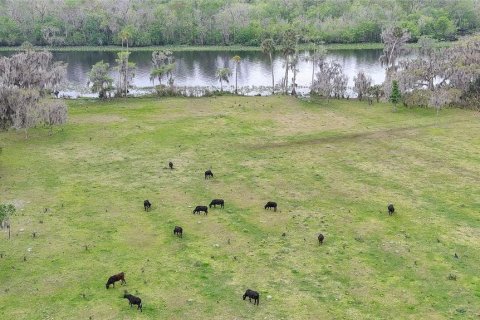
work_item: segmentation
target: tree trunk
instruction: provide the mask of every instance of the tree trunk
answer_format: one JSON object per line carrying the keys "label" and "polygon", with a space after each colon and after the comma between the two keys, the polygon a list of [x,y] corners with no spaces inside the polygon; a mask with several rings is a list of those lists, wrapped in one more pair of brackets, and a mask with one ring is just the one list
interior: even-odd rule
{"label": "tree trunk", "polygon": [[314,48],[312,59],[312,73],[311,88],[311,92],[313,92],[314,81],[315,67],[315,57],[316,51]]}
{"label": "tree trunk", "polygon": [[128,37],[126,41],[127,42],[126,45],[127,49],[126,62],[125,71],[126,69],[125,76],[125,98],[127,98],[128,84],[128,57],[129,59],[128,52]]}
{"label": "tree trunk", "polygon": [[288,92],[288,76],[289,62],[289,58],[287,54],[286,59],[286,66],[284,82],[284,94],[287,94]]}
{"label": "tree trunk", "polygon": [[296,68],[294,67],[293,73],[293,77],[292,90],[291,95],[297,96],[295,95],[297,95],[296,90]]}
{"label": "tree trunk", "polygon": [[269,53],[271,65],[272,81],[272,94],[274,94],[275,87],[274,76],[274,68],[273,63],[272,54],[271,52]]}
{"label": "tree trunk", "polygon": [[235,70],[236,74],[235,85],[235,94],[238,94],[237,87],[238,71],[238,62]]}

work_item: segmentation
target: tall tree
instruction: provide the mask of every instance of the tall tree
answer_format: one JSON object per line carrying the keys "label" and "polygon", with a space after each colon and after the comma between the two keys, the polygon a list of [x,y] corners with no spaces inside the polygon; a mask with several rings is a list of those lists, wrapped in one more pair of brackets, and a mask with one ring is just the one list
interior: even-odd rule
{"label": "tall tree", "polygon": [[92,92],[98,93],[100,99],[105,99],[108,97],[108,93],[113,89],[113,79],[109,75],[109,64],[104,62],[102,60],[93,65],[91,70],[88,74],[89,81],[88,84],[93,86],[91,88]]}
{"label": "tall tree", "polygon": [[396,112],[396,107],[398,103],[399,103],[401,99],[401,95],[398,83],[395,79],[392,83],[392,88],[391,93],[389,99],[392,104],[393,102],[394,108],[394,112]]}
{"label": "tall tree", "polygon": [[168,50],[162,50],[158,51],[154,51],[152,54],[152,59],[153,69],[150,76],[152,83],[156,77],[159,81],[159,84],[162,85],[162,78],[165,76],[169,77],[168,82],[173,86],[173,72],[176,66],[174,57],[172,52]]}
{"label": "tall tree", "polygon": [[[66,122],[66,109],[66,105],[62,102],[55,103],[48,107],[49,101],[42,100],[47,93],[55,90],[62,83],[65,78],[66,72],[66,65],[61,62],[53,62],[53,57],[51,53],[47,51],[34,51],[30,45],[21,46],[24,51],[15,54],[9,57],[4,57],[0,58],[0,129],[5,129],[11,127],[19,129],[24,129],[26,138],[28,137],[28,128],[40,123],[60,124]],[[49,113],[54,113],[60,115],[65,115],[64,117],[59,118]]]}
{"label": "tall tree", "polygon": [[313,43],[313,49],[311,54],[308,58],[307,56],[307,61],[311,61],[312,63],[312,72],[310,89],[312,92],[313,88],[315,79],[316,66],[318,65],[322,65],[325,61],[327,53],[327,52],[326,48],[322,45],[318,45],[315,43]]}
{"label": "tall tree", "polygon": [[288,29],[290,30],[285,31],[282,37],[282,45],[281,49],[283,56],[285,60],[285,74],[283,84],[284,90],[284,94],[288,94],[288,71],[290,68],[290,64],[291,56],[295,53],[297,41],[297,35],[292,29]]}
{"label": "tall tree", "polygon": [[262,41],[261,48],[263,53],[269,55],[271,68],[272,82],[272,94],[276,93],[275,92],[275,84],[274,75],[273,54],[274,53],[276,49],[275,47],[275,43],[273,39],[269,38]]}
{"label": "tall tree", "polygon": [[10,216],[12,216],[16,211],[16,209],[14,205],[10,204],[0,204],[0,226],[2,229],[6,226],[8,229],[8,237],[10,240],[10,232],[11,226],[9,220]]}
{"label": "tall tree", "polygon": [[316,80],[313,86],[313,93],[317,94],[328,99],[331,97],[340,98],[345,96],[347,88],[348,80],[347,76],[343,72],[342,66],[338,62],[327,63],[329,62],[324,62],[319,65],[319,70],[317,73]]}
{"label": "tall tree", "polygon": [[241,60],[241,57],[239,55],[235,55],[232,59],[234,61],[235,65],[235,94],[238,94],[238,68],[240,64]]}
{"label": "tall tree", "polygon": [[391,26],[384,29],[381,34],[381,38],[384,45],[383,53],[380,57],[380,61],[387,71],[395,70],[396,66],[396,62],[399,57],[405,50],[407,42],[410,40],[410,33],[406,30],[399,27],[391,27]]}
{"label": "tall tree", "polygon": [[[119,35],[122,41],[122,49],[123,51],[124,41],[126,44],[126,54],[122,57],[127,60],[126,61],[124,65],[126,69],[125,72],[125,79],[128,72],[129,74],[128,68],[129,70],[129,40],[132,36],[133,32],[132,30],[132,26],[126,26],[121,30]],[[124,96],[127,97],[128,89],[128,81],[124,81]]]}
{"label": "tall tree", "polygon": [[125,95],[125,98],[128,92],[128,87],[135,75],[134,70],[135,72],[135,63],[129,62],[128,58],[131,53],[124,51],[117,53],[117,59],[115,60],[117,64],[115,68],[119,74],[118,81],[116,86],[119,96]]}
{"label": "tall tree", "polygon": [[363,71],[360,71],[354,78],[354,86],[353,90],[357,93],[358,98],[360,102],[367,93],[370,87],[371,87],[372,81],[371,77],[367,76]]}
{"label": "tall tree", "polygon": [[229,83],[229,78],[231,75],[231,70],[228,68],[219,68],[216,73],[216,77],[220,82],[221,86],[221,90],[223,93],[223,81]]}

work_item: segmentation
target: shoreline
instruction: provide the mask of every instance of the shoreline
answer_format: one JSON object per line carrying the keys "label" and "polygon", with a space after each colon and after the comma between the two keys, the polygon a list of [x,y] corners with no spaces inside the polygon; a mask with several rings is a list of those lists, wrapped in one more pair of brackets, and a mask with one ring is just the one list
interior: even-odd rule
{"label": "shoreline", "polygon": [[[249,52],[261,51],[260,46],[181,46],[157,46],[135,47],[130,47],[129,52],[146,52],[158,50],[170,50],[173,52],[184,52],[207,51],[229,51],[233,52],[237,51],[242,52]],[[59,47],[35,46],[34,49],[47,49],[53,52],[86,52],[90,51],[105,52],[117,52],[122,51],[122,46],[71,46]],[[329,51],[352,50],[379,50],[383,49],[383,43],[355,43],[353,44],[325,44],[324,47]],[[20,46],[4,47],[0,47],[0,52],[16,51],[20,49]],[[311,50],[314,46],[307,44],[299,45],[299,50]],[[439,47],[449,47],[453,42],[440,42]],[[411,43],[407,45],[410,48],[418,48],[418,43]]]}

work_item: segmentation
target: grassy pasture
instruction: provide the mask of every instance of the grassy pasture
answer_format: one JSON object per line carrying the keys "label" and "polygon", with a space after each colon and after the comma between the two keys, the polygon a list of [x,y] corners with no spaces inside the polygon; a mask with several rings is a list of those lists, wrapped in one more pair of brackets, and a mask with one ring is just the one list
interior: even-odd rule
{"label": "grassy pasture", "polygon": [[[159,100],[148,98],[104,102],[80,100],[70,102],[69,123],[49,137],[47,128],[31,129],[28,141],[21,132],[0,132],[0,202],[13,202],[20,209],[12,219],[12,239],[8,241],[6,232],[0,232],[0,319],[208,319],[476,319],[480,314],[480,115],[472,111],[444,109],[437,120],[432,110],[404,108],[393,114],[389,105],[346,101],[303,102],[289,97],[266,97],[176,98]],[[191,214],[195,205],[206,205],[214,198],[225,198],[225,209],[210,209],[208,216]],[[143,299],[144,313],[128,308],[128,300],[120,299],[125,289]],[[106,278],[124,270],[128,284],[105,290]],[[259,307],[240,299],[247,287],[261,292]],[[263,210],[263,205],[271,200],[280,204],[277,212]],[[184,227],[183,239],[172,236],[175,224]],[[143,212],[143,199],[149,199],[154,206],[150,213]],[[216,177],[206,182],[202,174],[210,167]],[[393,201],[397,214],[388,217],[386,205]],[[317,233],[325,234],[324,246],[318,246]],[[175,171],[167,169],[169,160],[175,164]]]}

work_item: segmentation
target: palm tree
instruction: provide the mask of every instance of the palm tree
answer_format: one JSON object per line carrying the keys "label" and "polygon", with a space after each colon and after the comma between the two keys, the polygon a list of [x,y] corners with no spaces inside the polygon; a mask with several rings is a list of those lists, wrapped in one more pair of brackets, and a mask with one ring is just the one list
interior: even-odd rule
{"label": "palm tree", "polygon": [[151,71],[150,75],[150,79],[152,82],[153,87],[155,78],[159,78],[158,79],[160,85],[162,84],[161,81],[166,72],[165,68],[162,65],[161,67],[155,68]]}
{"label": "palm tree", "polygon": [[229,83],[229,78],[231,75],[232,74],[229,68],[218,68],[216,74],[216,78],[220,81],[221,85],[221,90],[223,93],[223,81]]}
{"label": "palm tree", "polygon": [[154,51],[152,54],[152,59],[153,69],[150,75],[150,79],[154,86],[154,78],[158,78],[160,85],[162,80],[165,75],[168,79],[168,83],[173,84],[173,79],[172,75],[176,65],[175,63],[175,59],[173,56],[171,51],[167,50],[162,50],[160,51]]}
{"label": "palm tree", "polygon": [[284,93],[287,94],[288,88],[288,71],[290,67],[290,56],[294,54],[296,49],[297,40],[297,36],[293,30],[290,29],[286,31],[285,32],[282,39],[282,53],[285,59],[285,66],[284,89]]}
{"label": "palm tree", "polygon": [[274,94],[275,85],[274,78],[274,69],[272,56],[275,51],[275,44],[273,39],[269,38],[262,41],[261,47],[262,51],[264,54],[268,54],[270,59],[272,78],[272,94]]}
{"label": "palm tree", "polygon": [[[126,58],[126,73],[128,76],[128,59],[129,39],[132,35],[132,30],[131,32],[129,25],[121,30],[119,35],[120,35],[122,42],[122,52],[123,50],[124,42],[126,42],[127,55]],[[125,81],[125,97],[127,97],[127,93],[128,91],[127,87],[128,81]]]}
{"label": "palm tree", "polygon": [[241,59],[241,57],[237,55],[232,58],[232,59],[235,63],[235,94],[238,94],[237,86],[238,72],[238,67],[240,63]]}
{"label": "palm tree", "polygon": [[313,91],[314,82],[316,66],[318,65],[321,66],[325,62],[327,51],[322,42],[318,45],[314,42],[313,43],[313,52],[310,56],[306,58],[306,61],[311,61],[312,63],[312,68],[311,87],[311,91]]}

